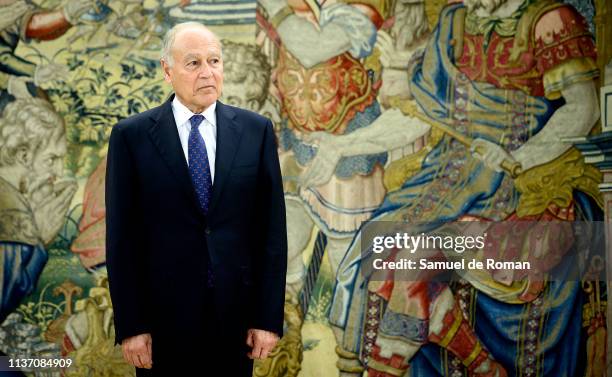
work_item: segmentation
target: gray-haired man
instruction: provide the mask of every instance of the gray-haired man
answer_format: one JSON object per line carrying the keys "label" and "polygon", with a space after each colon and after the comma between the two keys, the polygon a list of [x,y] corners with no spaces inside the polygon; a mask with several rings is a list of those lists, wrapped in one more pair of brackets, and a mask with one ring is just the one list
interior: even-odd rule
{"label": "gray-haired man", "polygon": [[254,113],[217,102],[223,87],[223,64],[220,41],[210,30],[196,23],[178,24],[167,33],[161,62],[166,81],[172,85],[175,95],[161,106],[124,120],[114,127],[109,144],[106,184],[107,234],[107,265],[115,318],[116,341],[122,344],[125,358],[138,368],[138,376],[205,375],[252,376],[252,358],[266,358],[282,334],[287,249],[285,211],[281,176],[271,120]]}

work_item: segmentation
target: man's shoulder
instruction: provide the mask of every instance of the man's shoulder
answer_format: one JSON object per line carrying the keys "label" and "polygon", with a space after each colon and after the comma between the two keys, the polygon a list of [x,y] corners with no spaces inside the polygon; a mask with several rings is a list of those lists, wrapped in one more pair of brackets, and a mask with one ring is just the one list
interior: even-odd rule
{"label": "man's shoulder", "polygon": [[545,45],[548,45],[564,41],[571,38],[586,36],[590,36],[588,21],[570,4],[552,3],[549,7],[545,7],[537,16],[534,21],[534,34],[536,41],[540,42]]}
{"label": "man's shoulder", "polygon": [[119,130],[134,130],[149,126],[155,122],[158,117],[162,107],[166,104],[165,103],[158,106],[140,113],[132,115],[119,121],[115,127]]}

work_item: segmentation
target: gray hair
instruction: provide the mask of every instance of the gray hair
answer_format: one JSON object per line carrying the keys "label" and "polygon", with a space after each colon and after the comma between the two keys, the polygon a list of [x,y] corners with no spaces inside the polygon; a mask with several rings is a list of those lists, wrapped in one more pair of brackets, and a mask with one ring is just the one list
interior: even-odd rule
{"label": "gray hair", "polygon": [[199,28],[210,32],[218,43],[222,54],[222,45],[221,41],[216,34],[215,34],[208,28],[204,25],[198,22],[190,21],[176,24],[166,32],[162,41],[162,45],[161,60],[165,61],[171,67],[174,63],[172,55],[172,50],[175,40],[177,33],[182,30],[188,28]]}
{"label": "gray hair", "polygon": [[4,110],[0,122],[0,166],[10,166],[14,164],[17,153],[21,150],[35,151],[54,139],[65,134],[63,119],[55,111],[52,106],[48,101],[37,98],[28,98],[24,99],[18,99],[8,104]]}

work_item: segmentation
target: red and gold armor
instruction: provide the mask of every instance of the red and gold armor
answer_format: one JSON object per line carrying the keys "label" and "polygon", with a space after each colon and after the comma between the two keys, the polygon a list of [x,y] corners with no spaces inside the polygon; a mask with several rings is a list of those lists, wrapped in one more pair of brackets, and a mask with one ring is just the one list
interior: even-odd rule
{"label": "red and gold armor", "polygon": [[323,131],[342,135],[348,123],[356,113],[362,111],[374,101],[375,95],[366,70],[357,59],[353,58],[349,53],[343,53],[311,68],[304,68],[284,47],[280,47],[277,71],[278,86],[282,97],[283,109],[290,121],[290,126],[304,132]]}
{"label": "red and gold armor", "polygon": [[[457,67],[473,81],[488,82],[503,89],[520,89],[533,96],[543,96],[547,94],[544,83],[545,74],[565,63],[577,59],[573,64],[577,65],[578,70],[583,69],[588,71],[593,69],[596,56],[596,50],[585,19],[570,6],[553,3],[551,10],[544,8],[542,13],[536,16],[525,39],[519,35],[504,37],[493,31],[488,39],[483,34],[471,34],[466,30],[463,39],[463,51],[456,63]],[[513,56],[517,46],[522,52]],[[591,59],[592,64],[586,63],[581,59]]]}
{"label": "red and gold armor", "polygon": [[[277,85],[281,96],[283,112],[289,120],[289,127],[303,132],[324,131],[336,134],[342,134],[355,114],[364,110],[375,101],[376,93],[370,78],[362,63],[347,52],[342,53],[309,69],[303,66],[281,44],[276,71]],[[391,0],[345,0],[344,3],[348,3],[365,13],[378,29],[394,4]],[[319,7],[308,1],[289,1],[290,6],[296,11],[318,13]]]}

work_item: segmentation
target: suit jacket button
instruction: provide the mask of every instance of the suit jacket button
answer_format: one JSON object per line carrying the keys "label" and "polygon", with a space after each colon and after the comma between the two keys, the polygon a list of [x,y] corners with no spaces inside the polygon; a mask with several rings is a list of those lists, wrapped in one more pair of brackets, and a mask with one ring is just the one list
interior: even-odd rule
{"label": "suit jacket button", "polygon": [[206,227],[205,229],[205,233],[206,235],[210,235],[211,231],[209,227]]}

